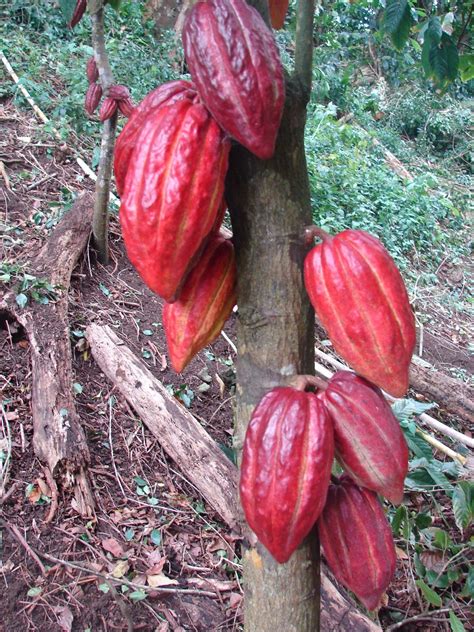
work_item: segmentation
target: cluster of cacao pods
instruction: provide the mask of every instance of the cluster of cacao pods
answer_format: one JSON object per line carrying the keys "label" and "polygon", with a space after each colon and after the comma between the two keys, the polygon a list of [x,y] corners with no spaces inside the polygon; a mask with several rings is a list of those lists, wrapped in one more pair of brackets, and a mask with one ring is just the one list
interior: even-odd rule
{"label": "cluster of cacao pods", "polygon": [[[337,579],[357,596],[368,609],[375,609],[395,572],[395,549],[390,527],[377,497],[377,492],[396,504],[402,501],[404,479],[408,469],[408,449],[400,426],[379,388],[351,372],[342,371],[336,373],[327,383],[316,378],[309,378],[297,387],[277,387],[266,394],[254,410],[246,433],[242,458],[240,485],[240,497],[248,523],[261,542],[278,562],[285,563],[317,523],[322,547],[328,564]],[[331,472],[334,456],[347,473],[331,482]],[[307,383],[319,386],[317,394],[302,390]]]}
{"label": "cluster of cacao pods", "polygon": [[128,257],[148,287],[166,301],[163,320],[172,365],[177,372],[182,371],[195,354],[218,336],[235,303],[236,268],[233,244],[219,235],[226,207],[223,195],[232,137],[261,158],[270,158],[273,154],[285,98],[283,72],[273,35],[258,12],[243,0],[210,0],[194,4],[187,14],[183,30],[183,44],[192,81],[172,81],[151,91],[134,110],[118,138],[115,151],[114,168],[118,193],[121,197],[120,220]]}
{"label": "cluster of cacao pods", "polygon": [[[99,113],[99,118],[102,122],[112,117],[118,109],[127,118],[131,117],[134,107],[129,90],[126,86],[117,84],[111,86],[108,90],[108,94],[101,105]],[[102,99],[103,91],[99,81],[99,72],[94,56],[88,60],[86,67],[86,73],[89,84],[88,89],[86,93],[84,106],[87,113],[92,116]]]}

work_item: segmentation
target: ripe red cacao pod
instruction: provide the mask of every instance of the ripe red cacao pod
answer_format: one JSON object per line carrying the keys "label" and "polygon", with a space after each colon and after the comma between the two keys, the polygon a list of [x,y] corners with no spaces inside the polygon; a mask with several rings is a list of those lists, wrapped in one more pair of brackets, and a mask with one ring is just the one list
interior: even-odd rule
{"label": "ripe red cacao pod", "polygon": [[95,60],[94,57],[90,57],[87,63],[86,69],[86,73],[88,80],[90,84],[97,82],[99,78],[99,73],[97,65]]}
{"label": "ripe red cacao pod", "polygon": [[235,290],[236,274],[234,249],[231,242],[216,235],[211,238],[199,260],[188,276],[177,301],[165,305],[163,312],[163,325],[166,336],[171,362],[176,372],[181,372],[196,354],[203,348],[215,340],[220,333],[236,302]]}
{"label": "ripe red cacao pod", "polygon": [[289,4],[289,0],[269,0],[269,4],[270,18],[272,26],[275,30],[279,30],[283,27],[288,9]]}
{"label": "ripe red cacao pod", "polygon": [[210,0],[194,4],[187,15],[183,30],[183,41],[185,54],[190,73],[202,100],[220,126],[241,144],[260,158],[267,159],[273,155],[284,104],[284,81],[282,67],[273,35],[258,12],[243,0]]}
{"label": "ripe red cacao pod", "polygon": [[305,259],[304,270],[305,285],[316,314],[338,353],[348,362],[355,371],[395,397],[402,397],[408,389],[408,370],[415,343],[415,323],[404,282],[393,260],[378,239],[361,230],[346,230],[333,237],[320,230],[323,242],[312,249]]}
{"label": "ripe red cacao pod", "polygon": [[92,116],[92,115],[97,108],[102,97],[102,89],[99,83],[91,83],[88,88],[86,93],[84,106],[87,113]]}
{"label": "ripe red cacao pod", "polygon": [[118,101],[121,100],[130,99],[130,91],[125,85],[115,84],[109,87],[108,96]]}
{"label": "ripe red cacao pod", "polygon": [[77,0],[73,13],[71,20],[68,26],[73,29],[79,22],[82,18],[87,8],[87,0]]}
{"label": "ripe red cacao pod", "polygon": [[404,480],[408,470],[408,447],[399,424],[381,391],[364,379],[348,371],[339,371],[329,381],[328,388],[324,391],[323,398],[334,424],[336,457],[355,482],[359,485],[381,494],[395,504],[402,502]]}
{"label": "ripe red cacao pod", "polygon": [[329,567],[337,580],[356,595],[361,602],[370,610],[375,609],[394,575],[396,564],[396,554],[391,529],[375,493],[358,486],[347,476],[343,476],[338,483],[330,485],[325,506],[318,522],[320,541]]}
{"label": "ripe red cacao pod", "polygon": [[279,563],[285,563],[301,543],[316,522],[325,504],[334,454],[333,433],[332,423],[325,406],[314,394],[288,387],[277,387],[266,394],[254,410],[246,433],[243,451],[240,481],[240,499],[249,525],[262,543]]}
{"label": "ripe red cacao pod", "polygon": [[133,114],[134,110],[135,109],[132,101],[130,97],[126,99],[120,100],[118,102],[118,107],[120,111],[124,116],[128,118]]}
{"label": "ripe red cacao pod", "polygon": [[197,101],[197,93],[190,82],[180,80],[167,83],[160,86],[149,93],[134,110],[129,120],[117,138],[114,155],[114,170],[116,181],[117,190],[120,196],[122,195],[126,175],[131,156],[135,147],[137,137],[141,131],[145,121],[151,114],[154,111],[163,105],[168,104],[169,105],[179,100],[186,99],[192,102]]}
{"label": "ripe red cacao pod", "polygon": [[113,116],[117,109],[118,105],[116,100],[110,97],[106,97],[103,102],[99,111],[99,117],[100,121],[104,122],[105,120],[109,119]]}
{"label": "ripe red cacao pod", "polygon": [[129,259],[149,288],[169,302],[176,300],[186,276],[195,262],[214,226],[222,200],[230,143],[203,105],[184,99],[154,110],[146,120],[136,142],[125,179],[120,215],[123,237]]}

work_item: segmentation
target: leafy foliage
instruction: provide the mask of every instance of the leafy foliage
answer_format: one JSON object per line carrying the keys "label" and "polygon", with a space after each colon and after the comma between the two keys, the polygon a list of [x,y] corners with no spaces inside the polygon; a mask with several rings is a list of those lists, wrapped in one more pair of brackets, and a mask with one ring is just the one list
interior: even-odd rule
{"label": "leafy foliage", "polygon": [[407,41],[410,33],[411,28],[415,22],[413,18],[410,5],[408,0],[387,0],[386,5],[383,24],[385,31],[389,33],[396,48],[400,51]]}

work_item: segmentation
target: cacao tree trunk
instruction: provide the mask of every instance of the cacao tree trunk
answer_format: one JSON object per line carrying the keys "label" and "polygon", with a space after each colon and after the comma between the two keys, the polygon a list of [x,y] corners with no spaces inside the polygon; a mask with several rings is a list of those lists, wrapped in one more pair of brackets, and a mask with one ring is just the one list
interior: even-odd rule
{"label": "cacao tree trunk", "polygon": [[[306,116],[306,101],[304,91],[295,80],[287,84],[287,98],[275,154],[271,160],[261,161],[239,146],[232,149],[226,192],[226,197],[231,214],[238,269],[238,320],[237,343],[238,350],[235,428],[235,447],[240,455],[247,425],[253,409],[266,391],[284,382],[289,375],[314,372],[314,317],[304,287],[302,274],[304,257],[307,251],[303,237],[305,225],[311,223],[310,195],[304,150],[304,128]],[[250,543],[244,555],[245,617],[245,632],[313,632],[319,630],[319,544],[313,532],[286,565],[278,565],[261,545]]]}

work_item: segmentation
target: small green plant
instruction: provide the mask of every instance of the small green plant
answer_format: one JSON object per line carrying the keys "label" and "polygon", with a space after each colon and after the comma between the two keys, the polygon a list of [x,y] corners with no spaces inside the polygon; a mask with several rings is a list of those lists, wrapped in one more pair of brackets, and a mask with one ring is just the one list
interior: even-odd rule
{"label": "small green plant", "polygon": [[45,305],[52,301],[56,301],[62,288],[60,286],[52,285],[48,280],[34,276],[24,271],[21,265],[5,262],[0,265],[0,283],[11,286],[16,295],[16,302],[21,309],[27,306],[29,299]]}

